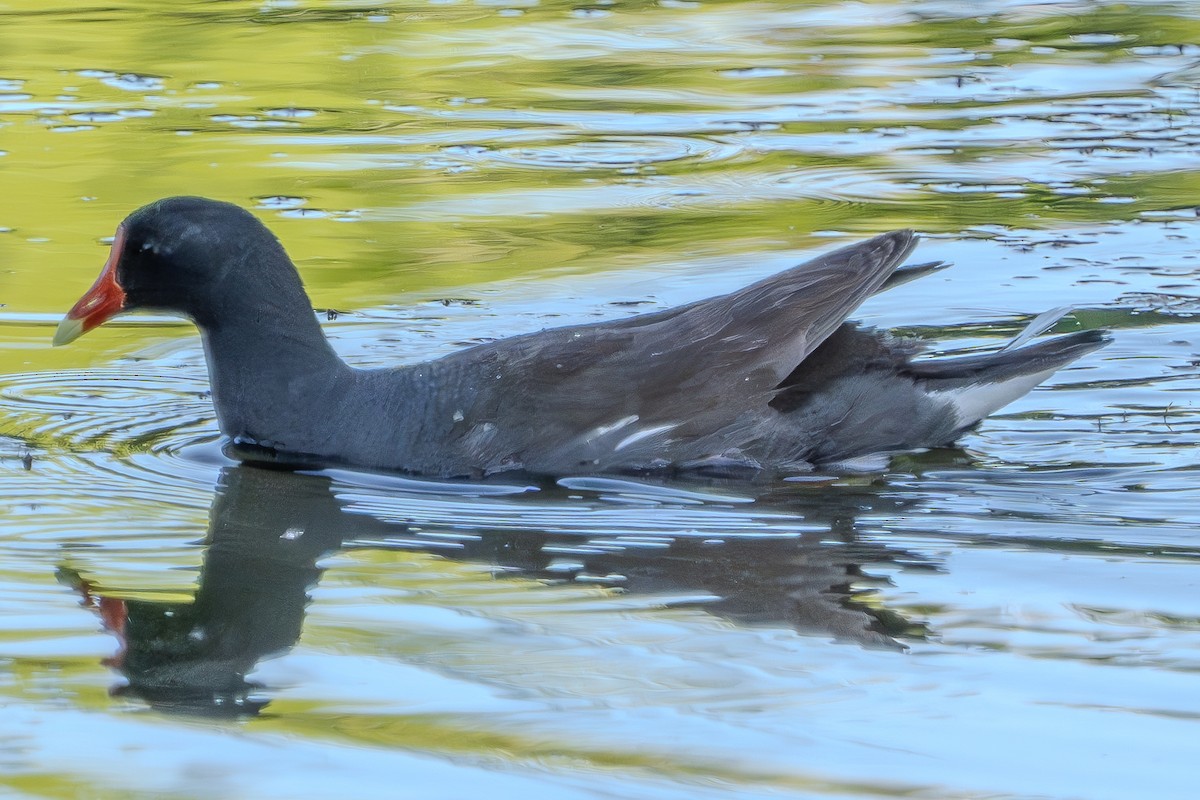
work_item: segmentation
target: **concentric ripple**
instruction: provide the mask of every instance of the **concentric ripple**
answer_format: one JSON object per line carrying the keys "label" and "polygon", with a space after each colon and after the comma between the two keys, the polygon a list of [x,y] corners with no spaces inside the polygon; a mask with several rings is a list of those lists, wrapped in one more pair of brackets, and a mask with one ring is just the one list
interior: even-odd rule
{"label": "concentric ripple", "polygon": [[60,447],[74,450],[103,449],[116,453],[176,451],[212,437],[214,431],[212,407],[206,384],[194,375],[168,372],[146,372],[122,366],[78,371],[8,375],[0,379],[0,413],[6,421],[6,432],[46,448]]}
{"label": "concentric ripple", "polygon": [[494,149],[457,147],[447,148],[447,152],[465,160],[558,170],[623,169],[673,162],[713,162],[734,158],[743,148],[735,142],[722,142],[700,137],[670,136],[607,136],[560,143],[555,142]]}

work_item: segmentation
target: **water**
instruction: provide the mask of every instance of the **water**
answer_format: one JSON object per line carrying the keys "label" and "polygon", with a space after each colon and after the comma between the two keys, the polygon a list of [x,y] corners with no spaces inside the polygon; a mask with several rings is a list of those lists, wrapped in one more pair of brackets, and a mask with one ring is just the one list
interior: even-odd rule
{"label": "water", "polygon": [[[7,6],[0,59],[0,782],[0,794],[18,797],[328,797],[346,791],[419,798],[1190,797],[1200,710],[1199,492],[1196,488],[1200,127],[1195,8],[1167,2],[549,3],[258,2]],[[952,450],[898,459],[886,473],[759,484],[656,484],[600,479],[459,486],[342,472],[295,475],[242,468],[222,457],[197,338],[186,322],[129,316],[51,351],[52,326],[96,276],[117,221],[141,203],[177,192],[215,196],[255,208],[295,256],[338,350],[361,366],[419,361],[491,337],[659,308],[734,288],[840,242],[902,226],[924,233],[919,258],[954,260],[956,267],[871,300],[858,317],[949,349],[996,344],[1048,307],[1078,306],[1055,330],[1109,327],[1115,340],[1008,408]]]}

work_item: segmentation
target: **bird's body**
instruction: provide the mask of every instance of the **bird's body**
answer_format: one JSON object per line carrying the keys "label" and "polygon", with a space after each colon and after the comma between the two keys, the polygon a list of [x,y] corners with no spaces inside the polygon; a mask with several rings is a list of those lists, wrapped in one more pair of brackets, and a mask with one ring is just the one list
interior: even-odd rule
{"label": "bird's body", "polygon": [[69,340],[121,310],[142,307],[180,312],[194,319],[202,333],[220,427],[242,457],[298,463],[333,463],[435,476],[481,476],[513,470],[549,475],[670,470],[795,471],[833,466],[868,457],[949,444],[989,414],[1106,340],[1099,331],[1075,333],[996,353],[928,361],[914,360],[918,346],[844,321],[869,295],[925,269],[898,269],[915,244],[911,232],[894,232],[835,251],[726,295],[671,309],[605,322],[545,330],[468,348],[437,360],[389,369],[361,370],[346,365],[327,343],[294,267],[275,238],[252,216],[235,206],[197,198],[171,198],[140,209],[121,224],[102,278],[66,318],[56,340]]}

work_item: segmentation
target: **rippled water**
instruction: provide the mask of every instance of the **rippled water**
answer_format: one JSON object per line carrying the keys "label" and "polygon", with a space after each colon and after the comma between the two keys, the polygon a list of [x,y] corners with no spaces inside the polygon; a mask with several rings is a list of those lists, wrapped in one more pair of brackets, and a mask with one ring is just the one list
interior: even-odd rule
{"label": "rippled water", "polygon": [[[1160,2],[539,2],[359,3],[297,2],[10,4],[0,11],[0,738],[0,794],[24,797],[331,797],[347,791],[406,797],[1190,797],[1200,713],[1200,491],[1196,490],[1200,313],[1200,16],[1192,4]],[[1077,306],[1056,330],[1110,327],[1115,340],[990,420],[955,449],[898,459],[886,473],[763,484],[651,484],[603,478],[466,486],[342,472],[295,474],[240,467],[222,457],[199,343],[188,324],[131,316],[52,352],[52,326],[96,275],[115,225],[134,206],[177,192],[212,195],[254,208],[294,254],[338,351],[362,366],[421,360],[487,338],[658,308],[734,288],[850,238],[910,226],[925,235],[918,255],[957,266],[869,301],[859,318],[952,349],[996,344],[1048,307]]]}

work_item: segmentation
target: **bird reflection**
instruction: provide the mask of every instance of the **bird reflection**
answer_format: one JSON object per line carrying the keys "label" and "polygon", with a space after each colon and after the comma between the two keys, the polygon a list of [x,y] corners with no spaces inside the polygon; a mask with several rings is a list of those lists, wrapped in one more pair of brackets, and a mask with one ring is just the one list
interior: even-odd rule
{"label": "bird reflection", "polygon": [[[407,524],[363,513],[331,477],[242,465],[223,469],[211,511],[207,546],[193,603],[97,597],[83,577],[67,575],[121,644],[116,655],[106,661],[128,681],[113,693],[139,698],[160,710],[223,716],[255,715],[269,702],[269,690],[245,679],[261,659],[288,651],[299,639],[310,592],[323,574],[317,560],[345,545],[388,547],[389,538],[411,549],[415,538]],[[499,579],[511,576],[557,582],[581,578],[618,585],[627,593],[703,596],[699,607],[742,625],[783,626],[864,646],[903,649],[902,640],[924,637],[924,627],[878,605],[873,586],[887,581],[872,577],[864,564],[906,569],[937,569],[915,553],[855,538],[855,519],[866,510],[875,515],[912,500],[888,500],[870,487],[781,488],[760,496],[755,503],[775,513],[782,510],[802,516],[811,532],[792,537],[707,538],[694,536],[667,537],[660,547],[580,548],[588,534],[526,529],[475,531],[453,550],[429,544],[440,556],[494,565]],[[507,500],[519,508],[523,498]],[[572,553],[564,566],[562,552]]]}

